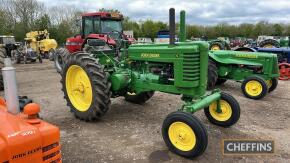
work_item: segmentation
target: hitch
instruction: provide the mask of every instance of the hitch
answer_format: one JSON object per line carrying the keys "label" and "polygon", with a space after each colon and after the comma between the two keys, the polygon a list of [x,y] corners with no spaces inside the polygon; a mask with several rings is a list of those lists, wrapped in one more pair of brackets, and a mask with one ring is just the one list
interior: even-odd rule
{"label": "hitch", "polygon": [[194,101],[192,100],[185,100],[185,98],[183,98],[181,99],[187,103],[182,106],[181,110],[184,111],[188,112],[193,113],[199,110],[203,109],[203,108],[208,106],[215,101],[217,101],[217,112],[221,112],[220,104],[221,92],[219,89],[215,89],[209,94],[207,94],[203,96],[199,99]]}

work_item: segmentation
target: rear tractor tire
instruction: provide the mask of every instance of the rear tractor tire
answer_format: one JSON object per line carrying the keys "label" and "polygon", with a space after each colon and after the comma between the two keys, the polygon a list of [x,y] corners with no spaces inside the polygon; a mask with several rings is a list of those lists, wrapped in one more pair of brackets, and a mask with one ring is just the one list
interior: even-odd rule
{"label": "rear tractor tire", "polygon": [[242,82],[241,88],[244,95],[248,98],[258,100],[258,99],[262,99],[268,92],[268,86],[266,82],[263,78],[254,76],[256,77],[250,77],[246,79]]}
{"label": "rear tractor tire", "polygon": [[208,141],[207,133],[205,128],[198,118],[197,118],[193,115],[189,113],[178,111],[177,111],[168,115],[165,119],[163,123],[162,129],[162,133],[163,139],[170,151],[184,157],[191,158],[192,158],[196,157],[200,155],[205,151],[207,147]]}
{"label": "rear tractor tire", "polygon": [[64,97],[68,105],[77,118],[87,121],[91,121],[99,118],[105,114],[108,111],[110,104],[111,91],[110,90],[111,84],[108,80],[107,76],[102,66],[98,62],[97,60],[89,56],[89,54],[80,52],[73,55],[69,56],[63,70],[61,82],[62,84],[62,90],[64,93]]}
{"label": "rear tractor tire", "polygon": [[65,64],[67,60],[70,55],[69,51],[67,49],[63,48],[60,48],[56,50],[54,57],[55,57],[54,60],[54,64],[57,72],[61,74],[63,70]]}
{"label": "rear tractor tire", "polygon": [[279,48],[280,46],[279,42],[275,40],[271,39],[266,39],[268,40],[263,40],[265,41],[260,42],[259,47],[264,48]]}
{"label": "rear tractor tire", "polygon": [[223,44],[219,42],[214,42],[210,43],[209,49],[212,50],[224,50],[225,48]]}
{"label": "rear tractor tire", "polygon": [[147,91],[149,92],[144,92],[137,94],[133,93],[129,93],[129,92],[124,96],[126,101],[137,104],[142,104],[146,102],[148,100],[154,95],[154,91]]}
{"label": "rear tractor tire", "polygon": [[218,78],[216,82],[216,85],[220,85],[224,84],[227,80],[227,79]]}
{"label": "rear tractor tire", "polygon": [[213,90],[215,87],[216,83],[218,79],[217,67],[214,61],[210,60],[209,59],[208,68],[208,75],[207,86],[207,90]]}
{"label": "rear tractor tire", "polygon": [[221,94],[221,98],[219,102],[220,104],[220,112],[217,111],[217,101],[214,102],[204,109],[204,112],[209,121],[213,124],[224,127],[229,127],[233,125],[239,120],[240,116],[240,108],[239,104],[235,98],[230,95],[226,93],[222,92]]}
{"label": "rear tractor tire", "polygon": [[278,84],[278,79],[274,78],[270,79],[272,80],[267,80],[266,82],[268,86],[268,91],[269,93],[273,91],[277,88]]}

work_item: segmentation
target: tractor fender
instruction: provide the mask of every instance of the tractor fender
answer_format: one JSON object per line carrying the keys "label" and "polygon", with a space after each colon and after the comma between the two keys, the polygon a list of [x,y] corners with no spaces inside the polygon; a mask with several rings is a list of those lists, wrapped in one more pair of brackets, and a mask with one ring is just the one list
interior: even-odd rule
{"label": "tractor fender", "polygon": [[[249,65],[258,66],[262,66],[262,64],[247,60],[243,60],[243,58],[240,58],[236,57],[238,58],[231,57],[233,58],[227,57],[227,58],[219,56],[219,54],[215,52],[223,52],[221,51],[211,51],[209,54],[209,58],[219,64],[219,63],[222,64],[227,64],[234,65],[232,64],[243,65]],[[227,51],[222,51],[225,52]]]}
{"label": "tractor fender", "polygon": [[257,52],[257,50],[253,48],[245,47],[239,47],[234,50],[235,51],[239,51],[252,52]]}

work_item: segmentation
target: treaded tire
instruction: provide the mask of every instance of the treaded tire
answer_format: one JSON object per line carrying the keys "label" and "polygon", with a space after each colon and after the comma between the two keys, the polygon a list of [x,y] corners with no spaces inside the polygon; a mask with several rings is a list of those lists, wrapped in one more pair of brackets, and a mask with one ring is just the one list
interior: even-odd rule
{"label": "treaded tire", "polygon": [[[67,104],[71,109],[71,110],[75,115],[76,118],[87,121],[92,121],[99,118],[105,114],[108,110],[110,106],[111,101],[110,100],[111,94],[110,87],[111,89],[111,84],[108,80],[107,74],[105,72],[102,65],[100,65],[96,59],[92,57],[90,57],[88,53],[79,52],[69,56],[63,70],[61,82],[62,84],[62,90],[64,93],[64,97],[67,102]],[[74,65],[80,66],[86,73],[90,81],[92,89],[92,101],[89,107],[86,111],[80,111],[74,107],[68,96],[66,86],[66,74],[70,66]]]}
{"label": "treaded tire", "polygon": [[55,57],[55,50],[54,49],[50,49],[48,53],[48,57],[50,61],[54,61]]}
{"label": "treaded tire", "polygon": [[54,63],[56,70],[58,73],[62,73],[63,69],[64,66],[67,60],[70,55],[69,51],[65,48],[58,48],[55,53],[54,58],[55,56],[54,61]]}
{"label": "treaded tire", "polygon": [[[256,100],[263,99],[261,98],[265,97],[268,92],[268,87],[266,82],[263,78],[256,76],[254,77],[249,77],[242,82],[241,88],[244,95],[248,98]],[[259,95],[255,96],[253,96],[249,94],[246,91],[246,87],[245,89],[246,84],[250,81],[253,81],[251,80],[259,82],[262,86],[262,91]]]}
{"label": "treaded tire", "polygon": [[225,48],[223,44],[219,42],[210,42],[209,45],[210,43],[209,50],[214,50],[212,49],[214,46],[218,46],[219,48],[219,50],[224,50]]}
{"label": "treaded tire", "polygon": [[270,80],[272,80],[272,85],[268,88],[268,92],[272,92],[273,91],[277,88],[278,84],[278,79],[274,78]]}
{"label": "treaded tire", "polygon": [[[208,142],[208,138],[206,130],[204,126],[198,118],[197,118],[193,115],[192,114],[180,111],[170,113],[163,122],[162,129],[162,133],[163,139],[169,150],[181,156],[189,158],[193,158],[199,156],[206,150]],[[196,138],[196,143],[192,150],[187,151],[183,151],[174,146],[171,141],[169,137],[169,126],[175,122],[182,122],[188,125],[192,129],[194,133]]]}
{"label": "treaded tire", "polygon": [[266,45],[272,45],[274,47],[279,48],[280,46],[279,42],[275,40],[271,39],[267,39],[265,40],[261,42],[260,41],[259,47],[263,48],[267,48]]}
{"label": "treaded tire", "polygon": [[4,90],[4,85],[2,73],[2,69],[4,66],[4,59],[7,54],[6,55],[6,50],[4,48],[0,48],[0,70],[1,68],[0,73],[0,91]]}
{"label": "treaded tire", "polygon": [[207,90],[211,90],[215,88],[216,83],[218,79],[217,67],[214,61],[210,60],[209,59],[208,66],[208,73],[207,86]]}
{"label": "treaded tire", "polygon": [[136,95],[132,95],[128,94],[128,93],[124,96],[126,101],[131,102],[137,104],[142,104],[149,100],[154,94],[154,91],[150,91],[146,92],[143,92]]}
{"label": "treaded tire", "polygon": [[229,127],[233,125],[239,120],[240,116],[240,108],[239,104],[235,98],[229,94],[222,92],[221,95],[221,100],[223,100],[227,102],[231,107],[232,113],[231,117],[228,120],[224,121],[220,121],[216,119],[211,115],[209,110],[209,106],[204,109],[204,112],[209,121],[213,124],[219,126],[225,127]]}
{"label": "treaded tire", "polygon": [[218,78],[216,82],[216,85],[220,85],[224,84],[227,80],[228,79],[224,79]]}

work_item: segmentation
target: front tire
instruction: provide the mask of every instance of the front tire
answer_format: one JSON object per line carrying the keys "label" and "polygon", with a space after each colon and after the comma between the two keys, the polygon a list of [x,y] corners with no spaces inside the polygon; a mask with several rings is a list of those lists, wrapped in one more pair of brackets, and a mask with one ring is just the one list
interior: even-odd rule
{"label": "front tire", "polygon": [[64,97],[68,105],[77,118],[87,121],[91,121],[99,118],[105,114],[109,110],[111,92],[110,90],[111,84],[108,80],[107,76],[103,68],[96,59],[90,57],[88,53],[77,53],[69,57],[63,71],[61,80],[62,86],[62,90],[64,93]]}
{"label": "front tire", "polygon": [[142,92],[138,94],[133,93],[129,93],[129,92],[124,96],[126,101],[131,102],[137,104],[142,104],[146,102],[148,100],[154,95],[154,91],[149,91],[147,92]]}
{"label": "front tire", "polygon": [[217,101],[214,102],[204,109],[204,112],[209,121],[213,124],[224,127],[229,127],[233,125],[239,120],[240,116],[240,108],[239,104],[235,98],[230,95],[226,93],[222,92],[221,95],[220,104],[220,108],[221,112],[218,112],[217,109]]}
{"label": "front tire", "polygon": [[162,128],[162,133],[163,139],[170,151],[184,157],[191,158],[192,158],[196,157],[200,155],[204,152],[206,148],[208,143],[208,139],[206,130],[202,123],[193,115],[189,113],[178,111],[171,113],[165,118]]}
{"label": "front tire", "polygon": [[250,77],[246,79],[242,82],[241,88],[244,95],[248,98],[258,100],[258,99],[262,99],[268,92],[268,87],[266,82],[263,78],[259,77]]}

